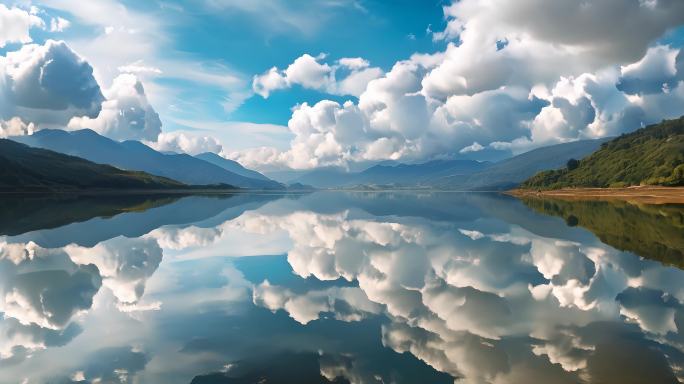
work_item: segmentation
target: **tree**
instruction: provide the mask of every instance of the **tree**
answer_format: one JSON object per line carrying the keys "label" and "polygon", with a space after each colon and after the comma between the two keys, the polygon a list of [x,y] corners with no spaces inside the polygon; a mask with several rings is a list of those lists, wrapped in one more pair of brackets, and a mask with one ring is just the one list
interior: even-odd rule
{"label": "tree", "polygon": [[567,163],[567,169],[571,171],[579,167],[580,161],[575,159],[569,159]]}

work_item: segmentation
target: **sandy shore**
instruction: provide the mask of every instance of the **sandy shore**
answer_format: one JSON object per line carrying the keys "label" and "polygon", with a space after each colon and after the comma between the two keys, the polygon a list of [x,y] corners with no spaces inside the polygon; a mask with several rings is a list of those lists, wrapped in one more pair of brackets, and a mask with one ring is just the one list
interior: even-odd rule
{"label": "sandy shore", "polygon": [[587,188],[565,189],[543,191],[516,189],[507,192],[508,194],[519,197],[545,197],[569,200],[622,200],[631,201],[648,204],[684,204],[684,187],[629,187],[627,188]]}

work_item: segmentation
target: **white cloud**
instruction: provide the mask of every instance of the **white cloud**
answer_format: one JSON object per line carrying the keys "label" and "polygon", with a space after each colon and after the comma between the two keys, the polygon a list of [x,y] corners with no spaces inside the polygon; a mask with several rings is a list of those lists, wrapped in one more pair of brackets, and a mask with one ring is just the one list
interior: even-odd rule
{"label": "white cloud", "polygon": [[677,84],[677,74],[676,62],[679,51],[668,46],[657,46],[649,49],[644,57],[635,63],[621,67],[621,75],[617,88],[630,95],[648,93],[646,94],[661,93],[664,87],[672,88],[676,88]]}
{"label": "white cloud", "polygon": [[0,35],[0,48],[4,47],[7,43],[28,43],[32,41],[29,32],[30,28],[35,27],[39,27],[44,28],[44,21],[36,15],[17,7],[8,8],[5,4],[0,4]]}
{"label": "white cloud", "polygon": [[[684,22],[684,3],[673,1],[654,1],[652,7],[643,7],[642,2],[615,0],[600,1],[592,0],[581,2],[566,0],[547,2],[543,0],[523,0],[514,4],[503,0],[484,2],[473,0],[466,0],[453,3],[444,9],[449,21],[445,32],[434,36],[448,39],[459,38],[466,44],[473,42],[483,45],[487,43],[493,44],[498,40],[509,40],[509,46],[531,42],[540,43],[546,46],[554,45],[569,58],[581,60],[583,65],[593,66],[594,70],[606,65],[633,62],[641,58],[650,44],[670,29]],[[622,23],[628,17],[633,23]]]}
{"label": "white cloud", "polygon": [[0,117],[7,119],[18,117],[28,123],[33,123],[39,126],[64,125],[74,116],[95,116],[100,110],[101,104],[104,99],[99,86],[92,74],[93,70],[89,63],[69,48],[65,42],[49,40],[44,45],[28,44],[15,51],[7,53],[5,57],[0,57],[0,101],[5,100],[0,106]]}
{"label": "white cloud", "polygon": [[[681,50],[670,46],[653,46],[654,42],[672,28],[684,23],[684,2],[649,2],[648,6],[618,0],[577,2],[573,0],[556,1],[526,0],[519,2],[462,0],[444,8],[448,23],[445,31],[433,35],[437,39],[458,39],[458,44],[450,42],[445,50],[431,55],[417,55],[396,63],[392,70],[379,77],[374,75],[348,87],[355,89],[342,92],[344,80],[354,79],[353,74],[339,82],[335,67],[356,71],[371,70],[364,59],[345,59],[328,66],[309,55],[302,56],[296,64],[306,63],[307,79],[299,78],[306,86],[333,94],[349,93],[359,97],[358,103],[339,103],[325,100],[312,105],[304,103],[294,107],[288,127],[295,136],[287,150],[260,148],[232,153],[231,157],[263,169],[268,166],[303,169],[325,166],[346,166],[355,162],[382,160],[414,161],[472,153],[476,156],[490,156],[491,151],[476,151],[487,148],[516,154],[542,145],[618,134],[683,114],[684,74]],[[273,68],[254,89],[266,97],[270,91],[292,85],[287,72]],[[620,17],[627,17],[642,26],[625,25]]]}
{"label": "white cloud", "polygon": [[62,32],[69,28],[71,24],[70,21],[67,20],[61,17],[55,17],[57,18],[52,18],[50,22],[50,29],[49,27],[50,32]]}
{"label": "white cloud", "polygon": [[477,152],[478,152],[484,149],[485,147],[481,145],[477,142],[472,142],[474,143],[470,145],[463,148],[458,152],[462,154],[468,153]]}
{"label": "white cloud", "polygon": [[343,58],[338,61],[339,64],[350,69],[363,69],[369,67],[370,65],[369,61],[359,57],[355,58]]}
{"label": "white cloud", "polygon": [[134,74],[121,74],[114,81],[111,87],[105,93],[107,100],[102,103],[102,109],[96,118],[86,117],[75,117],[69,120],[68,129],[91,129],[101,134],[118,140],[135,139],[141,139],[156,141],[161,131],[161,121],[157,113],[148,101],[142,84]]}
{"label": "white cloud", "polygon": [[159,75],[163,73],[159,68],[154,67],[145,65],[142,60],[138,60],[138,61],[121,66],[118,67],[118,70],[123,73],[144,74],[155,75]]}
{"label": "white cloud", "polygon": [[32,123],[25,124],[19,117],[15,117],[11,119],[6,121],[0,120],[0,138],[6,138],[10,136],[16,136],[29,135],[33,133],[35,129],[35,125]]}
{"label": "white cloud", "polygon": [[262,75],[254,76],[252,87],[255,92],[265,98],[268,98],[273,91],[288,88],[288,82],[284,74],[281,74],[277,67],[273,67]]}
{"label": "white cloud", "polygon": [[200,136],[187,132],[174,131],[172,132],[162,132],[158,137],[156,141],[149,141],[145,143],[158,151],[167,151],[194,155],[206,152],[220,153],[222,150],[222,145],[216,138],[209,136]]}
{"label": "white cloud", "polygon": [[[252,85],[253,91],[267,99],[271,92],[297,85],[310,89],[318,90],[329,94],[358,96],[363,92],[370,81],[383,75],[382,69],[371,67],[367,60],[360,58],[342,58],[334,66],[320,62],[325,58],[325,54],[314,57],[307,53],[294,60],[286,69],[281,71],[275,66],[261,75],[254,76]],[[344,72],[342,80],[335,78]]]}
{"label": "white cloud", "polygon": [[332,74],[332,68],[328,65],[324,63],[320,63],[317,61],[326,58],[322,54],[315,58],[307,54],[305,54],[293,61],[284,72],[285,76],[289,84],[298,84],[306,88],[317,89],[326,89],[330,87],[333,81]]}

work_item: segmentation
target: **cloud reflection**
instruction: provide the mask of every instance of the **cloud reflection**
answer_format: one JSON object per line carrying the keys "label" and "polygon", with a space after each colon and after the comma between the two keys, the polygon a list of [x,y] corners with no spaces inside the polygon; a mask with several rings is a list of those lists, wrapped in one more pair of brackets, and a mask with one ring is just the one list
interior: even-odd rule
{"label": "cloud reflection", "polygon": [[[542,237],[510,225],[507,232],[487,232],[413,218],[396,218],[392,221],[362,220],[352,218],[348,211],[332,214],[299,211],[280,215],[266,215],[250,212],[236,219],[243,230],[264,233],[277,230],[287,231],[293,243],[287,258],[294,272],[302,278],[313,276],[321,280],[343,279],[356,282],[366,300],[344,302],[360,313],[377,313],[368,309],[378,305],[392,321],[383,328],[383,343],[398,352],[409,352],[435,368],[471,383],[516,382],[516,378],[529,377],[532,364],[535,373],[555,382],[599,379],[610,364],[635,364],[642,358],[654,361],[641,367],[657,382],[666,382],[680,375],[679,364],[668,349],[677,348],[682,294],[667,294],[650,286],[654,281],[646,277],[651,271],[665,269],[656,263],[641,263],[636,272],[623,253],[598,243],[587,245],[559,238]],[[306,324],[332,311],[335,318],[348,320],[349,307],[340,312],[331,304],[340,299],[340,290],[293,292],[265,281],[255,287],[254,302],[272,310],[283,309],[296,321]],[[636,349],[630,354],[605,353],[609,343]],[[605,382],[626,382],[627,376],[612,371]],[[608,335],[587,331],[601,327],[613,330]],[[666,291],[678,292],[679,283]],[[517,349],[523,349],[524,355],[515,354]],[[637,338],[629,342],[623,338]]]}
{"label": "cloud reflection", "polygon": [[[575,382],[673,382],[684,378],[681,328],[684,324],[684,272],[607,246],[585,231],[539,217],[512,200],[473,195],[453,196],[448,207],[436,208],[445,201],[444,195],[397,196],[320,193],[296,200],[284,199],[249,206],[250,210],[237,206],[202,221],[151,226],[135,237],[107,236],[94,244],[59,239],[60,247],[46,248],[24,237],[0,238],[0,371],[12,366],[18,373],[36,359],[55,362],[35,377],[56,377],[50,369],[68,372],[63,381],[129,382],[134,381],[190,382],[192,378],[229,381],[260,376],[272,368],[262,356],[306,356],[306,361],[318,367],[318,372],[306,371],[314,380],[358,383],[413,382],[428,374],[437,383],[450,376],[463,383]],[[54,346],[69,347],[74,358],[63,362]],[[104,360],[120,361],[122,366],[105,366]],[[208,201],[199,200],[204,211],[211,211]],[[188,213],[193,205],[180,200]],[[41,238],[50,243],[50,231]],[[222,371],[228,365],[237,371]]]}

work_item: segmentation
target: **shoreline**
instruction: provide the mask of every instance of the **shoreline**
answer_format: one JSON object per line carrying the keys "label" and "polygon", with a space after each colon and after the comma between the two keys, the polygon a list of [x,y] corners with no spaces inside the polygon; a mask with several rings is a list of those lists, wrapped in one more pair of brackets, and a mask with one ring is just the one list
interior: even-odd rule
{"label": "shoreline", "polygon": [[506,191],[505,193],[514,197],[551,198],[566,200],[602,200],[606,201],[617,200],[649,204],[684,204],[684,187],[669,187],[640,186],[636,187],[616,188],[568,188],[553,190],[539,190],[517,189]]}
{"label": "shoreline", "polygon": [[306,192],[295,190],[268,190],[246,189],[203,189],[200,188],[196,189],[84,189],[43,191],[41,190],[19,191],[0,191],[0,197],[31,196],[126,196],[135,195],[152,196],[156,195],[160,196],[197,195],[228,195],[251,194],[301,194]]}

